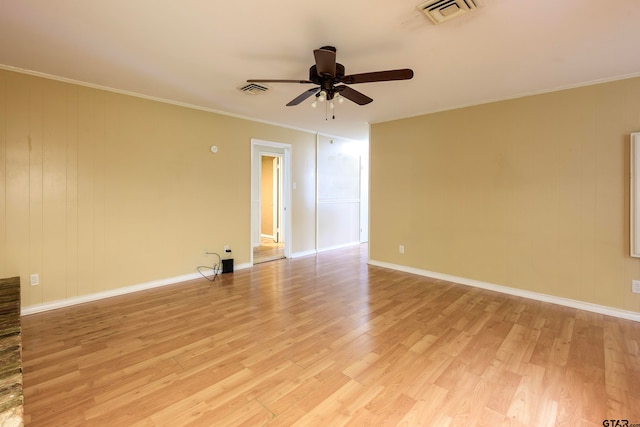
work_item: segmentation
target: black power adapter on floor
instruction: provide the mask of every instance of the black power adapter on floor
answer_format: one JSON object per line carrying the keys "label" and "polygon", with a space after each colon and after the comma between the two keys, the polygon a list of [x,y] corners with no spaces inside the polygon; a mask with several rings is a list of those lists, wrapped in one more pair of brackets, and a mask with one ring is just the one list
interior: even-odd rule
{"label": "black power adapter on floor", "polygon": [[[222,260],[222,272],[223,274],[228,273],[233,273],[234,269],[234,262],[233,258],[228,258],[230,259],[226,259]],[[225,248],[225,252],[229,255],[233,252],[229,249]]]}
{"label": "black power adapter on floor", "polygon": [[222,272],[223,274],[228,273],[233,273],[234,269],[234,261],[231,257],[231,259],[226,259],[222,260]]}

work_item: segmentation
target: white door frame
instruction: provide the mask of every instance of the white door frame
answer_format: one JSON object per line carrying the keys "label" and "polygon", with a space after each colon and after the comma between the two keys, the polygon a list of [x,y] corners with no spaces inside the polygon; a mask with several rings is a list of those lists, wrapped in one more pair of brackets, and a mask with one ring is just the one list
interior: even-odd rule
{"label": "white door frame", "polygon": [[284,237],[284,256],[290,259],[291,253],[291,243],[292,239],[291,224],[291,157],[292,145],[276,142],[251,138],[251,227],[250,256],[251,264],[253,264],[253,242],[255,233],[259,233],[259,224],[256,220],[260,215],[259,209],[260,191],[259,185],[260,177],[261,162],[256,162],[256,153],[259,160],[262,154],[273,156],[280,156],[283,161],[281,169],[283,179],[282,194],[283,202],[282,207],[284,214],[282,218],[282,233]]}

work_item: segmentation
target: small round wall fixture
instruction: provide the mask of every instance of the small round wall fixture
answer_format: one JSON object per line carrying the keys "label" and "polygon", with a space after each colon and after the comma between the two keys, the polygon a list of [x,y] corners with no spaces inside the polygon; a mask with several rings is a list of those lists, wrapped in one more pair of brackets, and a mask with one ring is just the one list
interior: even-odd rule
{"label": "small round wall fixture", "polygon": [[217,153],[218,151],[218,147],[216,145],[212,145],[210,148],[210,151],[213,153]]}

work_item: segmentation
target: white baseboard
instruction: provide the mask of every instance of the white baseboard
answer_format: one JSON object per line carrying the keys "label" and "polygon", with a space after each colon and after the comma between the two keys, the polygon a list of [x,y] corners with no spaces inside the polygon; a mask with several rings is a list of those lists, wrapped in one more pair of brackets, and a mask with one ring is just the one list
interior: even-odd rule
{"label": "white baseboard", "polygon": [[525,290],[480,281],[451,275],[424,270],[370,259],[367,264],[381,267],[455,283],[480,288],[497,292],[569,307],[611,316],[624,319],[640,322],[640,313],[571,299]]}
{"label": "white baseboard", "polygon": [[[56,309],[113,297],[164,286],[188,281],[191,280],[202,278],[201,274],[197,272],[179,276],[151,281],[144,283],[123,287],[111,290],[84,295],[74,297],[26,307],[21,309],[21,315],[28,315]],[[252,267],[252,263],[245,263],[234,266],[234,271]]]}
{"label": "white baseboard", "polygon": [[317,249],[317,253],[319,253],[349,247],[360,245],[362,243],[359,241],[353,241],[355,242],[343,243],[345,244],[336,245],[328,247],[320,248]]}
{"label": "white baseboard", "polygon": [[[441,273],[433,272],[395,264],[378,261],[369,259],[368,264],[418,275],[498,292],[521,297],[565,306],[634,321],[640,322],[640,313],[600,305],[566,298],[524,290]],[[162,279],[120,288],[26,307],[21,310],[21,315],[28,315],[70,306],[154,288],[201,278],[198,272],[169,278]],[[316,249],[292,254],[292,258],[317,254]],[[234,266],[234,271],[253,267],[252,263],[244,263]]]}
{"label": "white baseboard", "polygon": [[244,263],[240,264],[234,265],[234,271],[236,270],[240,270],[249,268],[253,267],[253,264],[249,263]]}
{"label": "white baseboard", "polygon": [[305,256],[315,255],[319,253],[348,247],[360,245],[362,242],[358,241],[354,241],[356,242],[352,242],[324,248],[314,249],[298,252],[291,254],[290,258],[297,258]]}
{"label": "white baseboard", "polygon": [[291,259],[296,258],[313,255],[316,255],[317,251],[314,249],[310,250],[293,253],[290,256]]}

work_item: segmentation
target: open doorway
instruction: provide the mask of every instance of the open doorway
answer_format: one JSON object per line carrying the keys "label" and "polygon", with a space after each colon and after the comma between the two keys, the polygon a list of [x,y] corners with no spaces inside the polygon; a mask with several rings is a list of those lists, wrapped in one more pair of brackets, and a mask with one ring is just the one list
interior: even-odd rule
{"label": "open doorway", "polygon": [[282,224],[284,215],[283,208],[283,178],[282,169],[283,159],[281,155],[269,154],[261,153],[260,169],[260,245],[253,248],[254,264],[279,259],[284,258],[284,246],[285,236]]}
{"label": "open doorway", "polygon": [[251,260],[253,264],[289,257],[291,252],[291,212],[289,208],[291,183],[290,145],[262,140],[252,139],[251,184],[252,203],[251,214],[251,241],[252,245]]}

